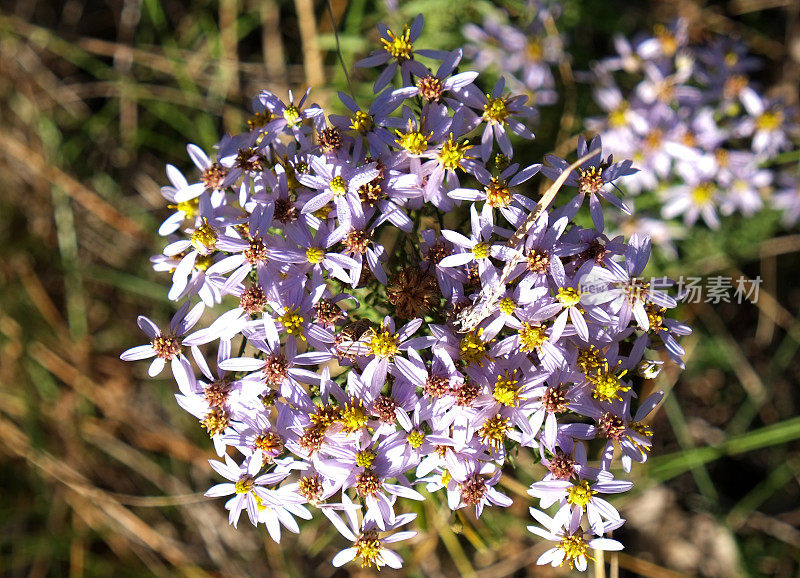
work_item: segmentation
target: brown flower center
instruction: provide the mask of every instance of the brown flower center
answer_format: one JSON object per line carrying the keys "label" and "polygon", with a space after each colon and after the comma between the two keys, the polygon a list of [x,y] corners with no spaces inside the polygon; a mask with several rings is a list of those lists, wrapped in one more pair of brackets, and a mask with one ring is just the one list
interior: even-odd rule
{"label": "brown flower center", "polygon": [[567,389],[563,384],[556,387],[551,387],[546,389],[541,400],[545,410],[551,413],[559,413],[565,411],[569,407],[569,402],[566,397]]}
{"label": "brown flower center", "polygon": [[476,474],[464,481],[461,485],[461,496],[464,503],[470,506],[478,504],[484,496],[488,490],[484,479]]}
{"label": "brown flower center", "polygon": [[157,357],[167,360],[170,360],[181,353],[182,348],[181,341],[176,337],[169,335],[160,335],[151,342],[152,346],[156,352]]}
{"label": "brown flower center", "polygon": [[391,278],[386,290],[389,301],[396,307],[398,315],[409,319],[423,316],[436,304],[438,295],[438,285],[435,279],[430,275],[416,267],[407,267],[402,269]]}
{"label": "brown flower center", "polygon": [[256,285],[250,287],[243,291],[240,300],[240,306],[247,314],[252,315],[264,311],[267,303],[267,299],[263,290],[260,286]]}
{"label": "brown flower center", "polygon": [[218,163],[214,162],[205,169],[201,175],[200,179],[207,188],[213,190],[219,189],[228,173],[228,169],[222,166]]}
{"label": "brown flower center", "polygon": [[263,371],[266,383],[270,385],[277,386],[281,384],[288,374],[289,364],[287,360],[283,355],[277,354],[271,354],[265,363]]}
{"label": "brown flower center", "polygon": [[247,261],[252,265],[254,265],[261,261],[266,261],[268,250],[261,237],[256,237],[251,240],[248,248],[244,250],[243,254]]}
{"label": "brown flower center", "polygon": [[420,96],[426,100],[430,101],[434,101],[439,99],[443,92],[443,84],[441,80],[433,76],[429,75],[418,80],[417,86]]}

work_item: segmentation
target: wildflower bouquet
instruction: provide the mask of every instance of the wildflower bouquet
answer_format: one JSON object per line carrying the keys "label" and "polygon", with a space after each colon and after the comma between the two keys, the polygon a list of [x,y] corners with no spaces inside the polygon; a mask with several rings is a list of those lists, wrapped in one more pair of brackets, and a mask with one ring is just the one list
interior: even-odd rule
{"label": "wildflower bouquet", "polygon": [[[605,536],[624,522],[605,496],[630,490],[632,483],[615,477],[611,468],[619,461],[626,472],[647,458],[652,432],[643,421],[662,399],[661,391],[642,399],[643,385],[668,357],[680,364],[683,351],[675,338],[690,330],[665,315],[677,303],[666,291],[670,281],[640,278],[651,252],[648,237],[608,238],[603,232],[605,210],[625,209],[615,182],[635,173],[632,163],[603,156],[599,138],[579,140],[576,163],[551,159],[551,166],[515,161],[511,133],[532,140],[526,97],[508,94],[501,79],[488,94],[477,88],[478,73],[457,71],[463,53],[416,49],[423,17],[398,33],[380,25],[381,47],[358,66],[381,67],[372,104],[362,107],[347,93],[338,95],[349,114],[328,116],[305,95],[285,101],[266,91],[255,97],[248,132],[222,138],[211,157],[194,144],[187,149],[201,176],[191,183],[173,166],[166,167],[171,185],[161,190],[174,212],[159,228],[170,241],[153,261],[155,269],[172,274],[171,299],[184,302],[166,330],[142,316],[138,322],[150,342],[124,352],[123,360],[153,359],[148,372],[154,377],[168,365],[180,391],[176,401],[206,428],[221,459],[209,463],[225,481],[208,489],[207,497],[231,496],[225,505],[235,526],[244,510],[253,525],[263,524],[275,542],[317,510],[351,543],[331,560],[336,567],[359,557],[362,565],[401,567],[394,545],[415,535],[407,526],[415,517],[403,504],[441,490],[450,509],[508,507],[512,500],[498,489],[515,452],[529,451],[545,466],[543,479],[531,484],[533,533],[555,543],[538,562],[586,569],[589,549],[618,550],[623,545]],[[529,183],[539,171],[555,181],[537,203]],[[573,222],[586,199],[595,228],[586,229]],[[576,189],[568,201],[549,206],[561,187]]]}

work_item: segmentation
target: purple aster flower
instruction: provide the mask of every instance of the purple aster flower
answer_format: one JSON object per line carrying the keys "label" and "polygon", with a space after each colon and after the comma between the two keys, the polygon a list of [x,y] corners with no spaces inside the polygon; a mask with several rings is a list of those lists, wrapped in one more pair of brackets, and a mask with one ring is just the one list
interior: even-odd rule
{"label": "purple aster flower", "polygon": [[[578,140],[577,152],[579,159],[591,152],[597,151],[596,156],[586,161],[566,179],[565,184],[578,187],[578,194],[569,202],[572,209],[576,211],[581,205],[585,196],[589,194],[590,210],[595,228],[599,231],[604,230],[604,221],[602,209],[598,197],[601,197],[611,203],[626,214],[630,214],[630,210],[625,205],[616,195],[613,190],[616,186],[613,182],[621,177],[634,174],[638,170],[631,167],[633,161],[627,160],[615,164],[611,155],[606,159],[602,159],[602,144],[599,136],[592,139],[588,145],[581,135]],[[554,180],[568,167],[570,163],[552,155],[548,155],[544,158],[551,165],[542,167],[542,173]]]}
{"label": "purple aster flower", "polygon": [[647,308],[649,303],[662,308],[674,308],[678,303],[662,290],[673,284],[664,278],[647,282],[638,277],[643,271],[649,259],[650,253],[650,237],[633,234],[625,252],[625,267],[614,261],[609,261],[605,268],[594,267],[582,277],[581,282],[588,292],[584,301],[592,305],[608,303],[611,311],[619,317],[618,328],[623,330],[633,317],[644,331],[649,331],[650,325]]}
{"label": "purple aster flower", "polygon": [[472,83],[479,73],[470,71],[460,73],[450,76],[456,68],[461,60],[463,53],[460,48],[447,54],[438,69],[435,75],[426,70],[427,74],[420,77],[415,86],[401,88],[393,91],[391,96],[406,99],[419,96],[428,102],[438,101],[446,92],[461,89]]}
{"label": "purple aster flower", "polygon": [[499,176],[493,177],[487,172],[476,173],[476,177],[480,183],[484,185],[483,190],[464,188],[458,188],[448,192],[448,196],[455,199],[476,202],[484,202],[494,209],[499,209],[503,216],[512,224],[519,226],[527,215],[527,211],[535,209],[536,203],[524,195],[514,192],[513,188],[527,181],[540,171],[542,165],[538,163],[530,165],[520,170],[518,164],[514,163],[501,172]]}
{"label": "purple aster flower", "polygon": [[359,523],[349,499],[343,495],[343,503],[350,507],[343,508],[346,522],[339,517],[331,507],[321,510],[343,536],[352,542],[352,546],[341,551],[333,558],[332,563],[335,567],[341,566],[358,557],[362,560],[362,567],[369,567],[374,566],[380,569],[383,565],[398,569],[402,567],[402,558],[387,546],[411,538],[416,535],[416,531],[407,531],[393,532],[416,518],[416,514],[405,514],[398,516],[394,522],[381,529],[373,523],[364,522],[363,528]]}
{"label": "purple aster flower", "polygon": [[621,493],[627,491],[633,486],[633,482],[614,480],[610,473],[603,472],[597,482],[592,484],[585,479],[573,483],[569,481],[556,480],[536,482],[532,484],[528,492],[532,496],[539,499],[541,508],[546,509],[558,502],[561,506],[553,519],[553,525],[550,530],[566,525],[573,516],[575,511],[585,512],[593,532],[597,534],[603,534],[606,522],[619,522],[621,519],[616,509],[606,500],[598,497],[597,494]]}
{"label": "purple aster flower", "polygon": [[273,485],[285,479],[289,472],[287,469],[278,469],[273,472],[257,476],[263,463],[260,452],[256,451],[239,466],[231,457],[225,454],[225,462],[209,460],[210,467],[230,482],[218,484],[212,487],[204,494],[208,497],[218,497],[230,495],[235,495],[225,504],[230,513],[228,522],[235,527],[242,511],[246,510],[251,523],[255,526],[259,521],[259,500],[271,500],[266,485]]}
{"label": "purple aster flower", "polygon": [[419,14],[414,20],[411,27],[405,26],[400,34],[396,35],[384,24],[379,24],[380,40],[383,45],[382,49],[373,52],[366,58],[356,63],[356,67],[368,68],[383,65],[391,61],[378,77],[373,87],[375,93],[381,92],[392,80],[399,65],[404,86],[411,85],[411,74],[421,78],[426,76],[428,69],[413,58],[415,54],[431,58],[440,59],[447,57],[447,52],[435,50],[416,50],[412,44],[420,37],[424,24],[423,16]]}
{"label": "purple aster flower", "polygon": [[452,467],[448,471],[452,477],[447,484],[448,504],[451,509],[455,510],[460,508],[474,506],[477,518],[481,515],[484,507],[489,504],[504,507],[508,507],[512,504],[512,500],[494,488],[503,473],[495,464],[474,459],[468,459],[455,468],[453,460],[447,463]]}
{"label": "purple aster flower", "polygon": [[153,378],[161,372],[169,360],[173,374],[178,379],[185,372],[181,360],[184,356],[182,349],[186,345],[184,337],[188,332],[199,320],[205,308],[205,304],[199,303],[190,309],[191,303],[185,302],[172,318],[168,331],[164,332],[146,316],[139,316],[137,321],[139,326],[152,341],[148,344],[134,347],[122,353],[119,358],[126,361],[140,360],[155,357],[148,370],[148,375]]}
{"label": "purple aster flower", "polygon": [[[587,551],[591,549],[609,551],[618,551],[623,549],[622,543],[608,538],[596,537],[595,533],[584,532],[581,527],[582,516],[580,510],[575,509],[572,516],[564,526],[554,523],[554,519],[531,507],[530,513],[538,523],[542,525],[545,529],[533,525],[526,527],[530,532],[549,541],[556,542],[557,546],[544,552],[537,560],[537,565],[545,565],[550,564],[553,568],[565,565],[583,572],[587,569]],[[623,525],[621,521],[611,523],[604,526],[601,534],[615,529]]]}
{"label": "purple aster flower", "polygon": [[298,175],[298,181],[316,192],[304,204],[301,212],[305,214],[314,212],[324,207],[333,200],[335,204],[338,217],[341,222],[346,219],[361,202],[358,195],[359,188],[377,177],[379,172],[374,163],[358,167],[338,161],[331,162],[323,157],[312,157],[309,162],[314,174],[306,174]]}
{"label": "purple aster flower", "polygon": [[535,110],[531,107],[524,104],[528,99],[526,95],[512,96],[504,96],[505,82],[502,77],[496,83],[491,94],[484,95],[473,85],[469,85],[458,91],[454,91],[459,101],[480,113],[480,117],[474,113],[465,116],[465,126],[471,130],[482,122],[486,123],[482,136],[480,148],[482,158],[485,162],[489,159],[492,149],[492,143],[496,140],[501,151],[508,158],[513,158],[513,148],[506,127],[512,132],[520,137],[533,140],[534,134],[515,117],[527,118],[535,115]]}

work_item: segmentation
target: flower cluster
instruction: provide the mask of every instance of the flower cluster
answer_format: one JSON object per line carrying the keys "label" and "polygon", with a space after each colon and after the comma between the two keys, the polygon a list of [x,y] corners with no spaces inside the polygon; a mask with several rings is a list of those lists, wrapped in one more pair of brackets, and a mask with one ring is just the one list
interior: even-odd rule
{"label": "flower cluster", "polygon": [[[274,541],[319,509],[351,544],[332,559],[337,566],[358,558],[363,565],[401,567],[393,545],[416,534],[404,528],[416,515],[402,511],[404,500],[440,499],[452,509],[510,506],[499,484],[508,473],[510,452],[531,451],[547,474],[529,488],[543,510],[555,506],[552,516],[532,507],[532,532],[555,543],[539,562],[585,569],[589,548],[620,549],[622,544],[603,536],[624,522],[604,496],[632,487],[610,473],[616,459],[626,471],[647,458],[653,433],[644,421],[662,397],[658,392],[643,398],[643,387],[667,357],[679,363],[683,351],[675,339],[690,329],[665,315],[676,304],[661,285],[640,278],[651,251],[648,237],[609,238],[603,233],[602,202],[623,206],[606,185],[635,173],[630,162],[603,158],[599,140],[580,141],[576,169],[556,162],[544,173],[576,189],[573,199],[554,210],[533,201],[529,186],[542,165],[515,162],[511,136],[534,138],[523,122],[533,114],[524,97],[510,94],[500,80],[488,94],[478,89],[476,72],[456,72],[462,53],[416,50],[422,16],[399,32],[380,25],[381,48],[358,64],[383,67],[374,88],[380,91],[368,107],[340,93],[345,115],[327,115],[305,95],[298,100],[263,92],[255,99],[248,132],[222,138],[211,157],[194,144],[187,148],[201,175],[191,182],[170,165],[163,194],[174,211],[159,229],[170,241],[152,263],[173,277],[169,297],[184,303],[166,330],[142,316],[138,322],[151,342],[124,352],[125,360],[152,358],[150,376],[169,366],[180,391],[176,401],[206,429],[221,460],[209,464],[225,481],[208,489],[207,496],[226,496],[232,525],[245,512],[252,525],[264,524]],[[469,327],[456,322],[459,314],[490,293],[497,297]],[[572,222],[586,196],[596,228],[586,229]]]}
{"label": "flower cluster", "polygon": [[516,92],[528,95],[531,102],[537,106],[554,104],[558,99],[555,78],[551,69],[567,59],[564,50],[564,41],[554,26],[561,12],[560,6],[546,0],[528,0],[523,14],[531,15],[530,21],[523,23],[513,22],[506,11],[499,9],[485,16],[482,25],[468,24],[464,26],[465,52],[471,66],[480,71],[493,70],[506,78],[510,87]]}
{"label": "flower cluster", "polygon": [[[669,219],[682,216],[684,227],[691,227],[701,218],[709,228],[718,228],[720,214],[724,216],[738,212],[749,217],[769,204],[784,211],[784,225],[793,225],[800,215],[800,196],[795,179],[779,169],[778,155],[795,148],[800,129],[797,111],[776,97],[767,97],[749,77],[760,68],[758,60],[748,54],[747,46],[735,38],[717,37],[698,45],[690,42],[686,22],[678,20],[670,26],[657,25],[653,35],[629,40],[621,36],[615,38],[616,55],[599,61],[594,67],[594,98],[606,115],[585,121],[589,129],[603,134],[606,146],[615,153],[633,159],[640,171],[625,182],[631,194],[654,192],[659,198],[662,218]],[[671,233],[668,227],[645,217],[629,219],[627,230],[657,230],[663,242],[668,242]]]}

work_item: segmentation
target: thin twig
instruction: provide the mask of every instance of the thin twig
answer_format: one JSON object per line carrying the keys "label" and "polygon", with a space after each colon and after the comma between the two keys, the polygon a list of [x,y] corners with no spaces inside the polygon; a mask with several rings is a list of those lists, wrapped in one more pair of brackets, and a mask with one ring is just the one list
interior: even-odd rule
{"label": "thin twig", "polygon": [[326,0],[326,3],[336,43],[336,47],[338,58],[345,76],[349,94],[353,97],[355,97],[351,84],[346,64],[345,64],[342,52],[341,50],[337,24],[336,24],[331,2],[330,0]]}

